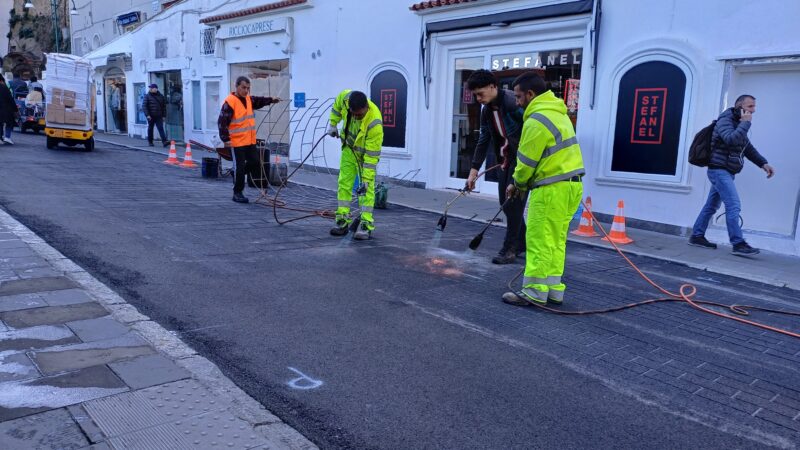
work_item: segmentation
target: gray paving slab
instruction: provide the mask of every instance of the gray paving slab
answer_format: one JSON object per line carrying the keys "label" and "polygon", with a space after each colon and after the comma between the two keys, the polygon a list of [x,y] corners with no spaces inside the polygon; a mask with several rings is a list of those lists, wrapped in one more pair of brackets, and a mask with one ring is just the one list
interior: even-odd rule
{"label": "gray paving slab", "polygon": [[15,328],[21,328],[49,324],[59,324],[74,321],[100,317],[108,315],[108,311],[99,304],[94,302],[62,306],[52,306],[16,311],[12,311],[0,313],[0,319],[9,326]]}
{"label": "gray paving slab", "polygon": [[0,383],[7,381],[23,380],[40,377],[41,375],[29,357],[24,353],[5,354],[8,352],[0,352]]}
{"label": "gray paving slab", "polygon": [[[18,248],[26,248],[29,246],[25,242],[19,239],[4,239],[0,235],[0,253],[7,249]],[[1,235],[5,233],[0,233]]]}
{"label": "gray paving slab", "polygon": [[0,257],[0,268],[13,269],[37,267],[45,267],[49,266],[48,262],[43,258],[38,256],[34,257],[9,257],[5,256]]}
{"label": "gray paving slab", "polygon": [[76,449],[85,447],[90,444],[70,415],[65,409],[61,408],[0,423],[0,448],[7,450],[49,449],[58,450]]}
{"label": "gray paving slab", "polygon": [[79,287],[71,280],[62,276],[49,276],[45,277],[33,278],[28,279],[3,282],[0,286],[0,296],[14,295],[28,293],[33,293],[58,290],[69,289]]}
{"label": "gray paving slab", "polygon": [[178,366],[170,359],[158,354],[139,357],[125,361],[121,361],[108,364],[111,369],[132,389],[141,389],[180,380],[191,377],[191,374],[183,368]]}
{"label": "gray paving slab", "polygon": [[93,300],[83,289],[67,289],[66,290],[52,291],[39,293],[39,296],[50,306],[61,306],[89,302]]}
{"label": "gray paving slab", "polygon": [[15,271],[11,269],[0,269],[0,282],[10,281],[13,280],[17,280],[20,278],[16,272],[17,271]]}
{"label": "gray paving slab", "polygon": [[40,349],[60,345],[75,343],[80,343],[78,337],[74,335],[70,329],[63,325],[47,325],[24,328],[0,333],[0,352],[11,350],[18,351],[34,349]]}
{"label": "gray paving slab", "polygon": [[95,366],[155,353],[154,349],[137,336],[132,333],[118,338],[81,344],[60,346],[52,350],[39,350],[29,352],[30,357],[44,374],[52,374]]}
{"label": "gray paving slab", "polygon": [[49,410],[121,393],[128,390],[127,386],[106,366],[96,366],[76,371],[32,380],[18,381],[11,381],[0,383],[0,422],[30,415]]}
{"label": "gray paving slab", "polygon": [[121,324],[109,316],[103,317],[76,321],[65,323],[83,342],[89,342],[110,339],[122,336],[130,332],[130,328]]}
{"label": "gray paving slab", "polygon": [[22,279],[26,279],[46,277],[56,277],[64,274],[59,271],[49,267],[33,267],[35,268],[17,269],[15,270],[16,274]]}
{"label": "gray paving slab", "polygon": [[19,295],[0,296],[0,312],[19,310],[47,306],[47,305],[38,294],[17,294]]}

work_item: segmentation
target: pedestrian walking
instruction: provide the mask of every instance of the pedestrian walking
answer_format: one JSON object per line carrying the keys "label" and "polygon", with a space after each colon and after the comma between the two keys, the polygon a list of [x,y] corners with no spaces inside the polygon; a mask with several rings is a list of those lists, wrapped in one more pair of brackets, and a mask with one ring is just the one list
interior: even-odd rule
{"label": "pedestrian walking", "polygon": [[498,196],[507,220],[507,226],[502,247],[492,260],[493,264],[505,264],[514,263],[516,255],[525,253],[525,225],[523,213],[526,196],[520,195],[506,203],[506,189],[513,181],[512,176],[516,167],[517,154],[523,123],[523,110],[517,105],[513,91],[498,88],[497,78],[490,71],[481,69],[472,73],[467,80],[467,87],[472,93],[475,99],[482,105],[480,117],[480,131],[471,164],[471,168],[467,181],[467,189],[473,190],[480,170],[486,160],[488,148],[492,142],[496,160],[502,164],[497,170]]}
{"label": "pedestrian walking", "polygon": [[711,183],[709,195],[694,224],[689,245],[711,249],[716,249],[718,245],[707,240],[705,235],[708,225],[721,204],[725,205],[726,224],[730,242],[733,246],[732,253],[738,255],[753,255],[759,253],[759,249],[752,247],[744,240],[740,222],[741,203],[734,181],[736,176],[744,167],[744,156],[767,173],[767,179],[775,175],[774,170],[752,144],[747,136],[752,124],[752,117],[756,110],[755,96],[745,94],[738,97],[733,107],[727,109],[721,113],[712,132],[711,155],[706,175]]}
{"label": "pedestrian walking", "polygon": [[259,153],[256,147],[256,124],[254,111],[275,103],[279,103],[280,98],[254,96],[250,95],[251,79],[241,76],[236,79],[235,90],[225,100],[222,106],[218,120],[218,126],[219,136],[226,148],[230,148],[234,164],[234,175],[233,202],[248,203],[248,198],[243,195],[246,172],[251,174],[251,178],[261,170]]}
{"label": "pedestrian walking", "polygon": [[15,125],[19,113],[17,105],[9,88],[4,77],[0,74],[0,123],[4,128],[2,135],[0,138],[5,144],[15,144],[11,139],[12,130]]}
{"label": "pedestrian walking", "polygon": [[147,138],[149,146],[154,146],[154,127],[157,129],[163,145],[166,148],[169,144],[164,129],[164,121],[166,114],[166,99],[158,90],[157,84],[149,84],[149,93],[145,95],[142,106],[147,118],[148,126]]}
{"label": "pedestrian walking", "polygon": [[[336,98],[330,113],[328,135],[341,138],[342,147],[337,192],[338,207],[336,211],[335,225],[330,231],[330,235],[341,236],[346,235],[353,220],[350,211],[354,184],[358,181],[357,193],[360,210],[360,223],[352,238],[359,240],[366,240],[370,238],[374,228],[375,179],[383,142],[382,116],[378,107],[362,92],[347,89],[341,92]],[[338,126],[341,121],[345,125],[339,130]]]}
{"label": "pedestrian walking", "polygon": [[585,172],[580,148],[564,101],[553,94],[539,75],[533,72],[525,72],[513,82],[515,96],[519,105],[525,109],[525,118],[512,185],[507,188],[507,196],[511,197],[521,192],[530,191],[526,238],[526,263],[521,291],[504,293],[502,301],[516,305],[562,303],[566,286],[562,279],[565,261],[566,241],[569,224],[581,200],[583,191],[581,179]]}

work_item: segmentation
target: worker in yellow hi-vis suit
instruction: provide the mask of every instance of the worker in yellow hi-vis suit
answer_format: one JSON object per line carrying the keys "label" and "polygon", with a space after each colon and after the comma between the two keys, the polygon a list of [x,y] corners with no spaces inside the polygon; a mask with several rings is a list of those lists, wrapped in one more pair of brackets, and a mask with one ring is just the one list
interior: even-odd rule
{"label": "worker in yellow hi-vis suit", "polygon": [[522,290],[518,292],[509,292],[503,295],[504,302],[517,305],[562,303],[566,286],[562,280],[564,270],[567,233],[570,221],[582,198],[582,177],[585,173],[581,152],[564,102],[547,89],[544,80],[534,72],[525,72],[513,82],[515,96],[519,105],[525,109],[523,128],[517,155],[518,160],[513,177],[514,183],[507,188],[507,198],[511,198],[520,191],[530,190],[526,237],[526,262]]}
{"label": "worker in yellow hi-vis suit", "polygon": [[[344,90],[337,97],[331,110],[328,134],[334,137],[341,137],[342,145],[338,183],[336,222],[330,233],[335,236],[346,235],[352,219],[350,212],[350,207],[352,200],[352,190],[357,177],[360,182],[357,191],[360,210],[360,224],[353,237],[358,240],[369,239],[374,228],[373,212],[375,197],[375,182],[377,165],[379,161],[383,139],[382,117],[379,108],[360,91]],[[337,126],[340,122],[345,123],[340,132]]]}

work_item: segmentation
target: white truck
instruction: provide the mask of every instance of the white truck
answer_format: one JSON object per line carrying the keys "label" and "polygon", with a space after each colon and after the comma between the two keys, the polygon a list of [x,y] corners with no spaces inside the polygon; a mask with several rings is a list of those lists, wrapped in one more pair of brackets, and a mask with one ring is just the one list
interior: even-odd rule
{"label": "white truck", "polygon": [[76,56],[67,54],[50,53],[46,55],[47,67],[45,79],[46,85],[45,94],[46,106],[45,125],[46,144],[48,149],[53,149],[60,143],[70,146],[83,145],[86,151],[92,151],[94,147],[93,127],[92,126],[95,108],[94,83],[92,77],[93,68],[87,60]]}

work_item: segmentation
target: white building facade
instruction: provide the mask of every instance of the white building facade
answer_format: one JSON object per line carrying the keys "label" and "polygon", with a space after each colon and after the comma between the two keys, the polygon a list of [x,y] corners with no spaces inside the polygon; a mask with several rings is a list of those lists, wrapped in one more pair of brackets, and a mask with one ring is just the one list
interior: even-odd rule
{"label": "white building facade", "polygon": [[[293,161],[306,154],[311,138],[320,136],[331,100],[344,88],[364,90],[384,111],[386,139],[378,174],[390,176],[413,173],[413,181],[427,188],[462,188],[477,135],[478,107],[463,83],[472,71],[482,68],[495,70],[503,88],[509,88],[515,76],[527,70],[537,70],[567,105],[582,147],[587,170],[585,190],[599,213],[612,214],[618,200],[624,200],[629,225],[686,235],[711,187],[703,169],[687,164],[687,150],[693,136],[744,92],[756,97],[758,107],[750,138],[778,173],[772,180],[750,163],[737,178],[746,238],[755,246],[795,255],[800,254],[800,235],[796,232],[800,211],[800,154],[784,143],[791,128],[788,108],[800,94],[800,37],[791,18],[800,17],[800,3],[769,0],[753,4],[740,0],[689,1],[593,0],[452,0],[412,5],[406,1],[308,0],[211,2],[207,0],[186,0],[157,15],[137,30],[89,54],[97,69],[98,81],[124,72],[129,105],[136,105],[145,84],[157,82],[173,108],[171,136],[215,146],[217,138],[216,121],[219,107],[239,74],[252,78],[253,95],[270,95],[290,100],[259,113],[259,137],[266,145],[291,143]],[[331,142],[314,162],[336,169],[339,151]],[[128,134],[142,136],[146,124],[131,107],[127,116]],[[712,225],[707,237],[723,242],[727,240],[723,217]],[[491,174],[478,187],[484,195],[497,195]],[[109,119],[98,111],[98,128],[108,127]],[[759,28],[757,39],[747,30]],[[131,55],[126,68],[124,54]]]}

